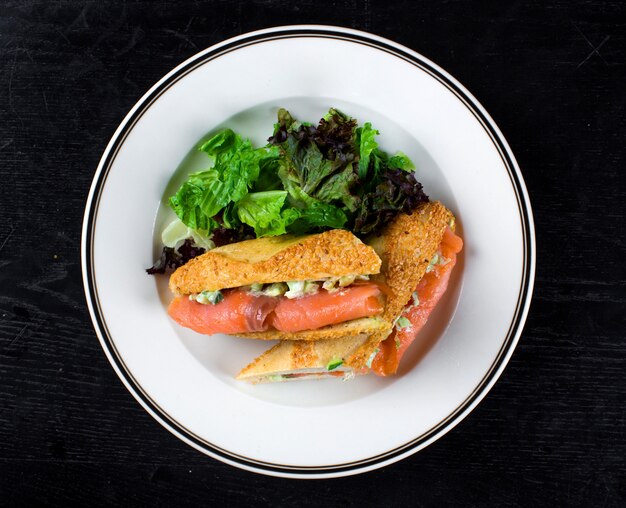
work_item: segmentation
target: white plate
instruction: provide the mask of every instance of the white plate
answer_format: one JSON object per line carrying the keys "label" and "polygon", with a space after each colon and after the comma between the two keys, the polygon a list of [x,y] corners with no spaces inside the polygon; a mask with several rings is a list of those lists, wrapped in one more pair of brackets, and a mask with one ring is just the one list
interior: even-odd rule
{"label": "white plate", "polygon": [[[88,304],[98,337],[115,371],[142,406],[167,429],[195,448],[228,464],[271,475],[313,478],[349,475],[381,467],[418,451],[446,433],[475,407],[498,378],[512,353],[526,317],[533,285],[535,252],[532,213],[523,180],[510,148],[492,119],[466,89],[438,66],[411,50],[380,37],[343,28],[320,26],[291,26],[259,31],[233,38],[197,54],[164,77],[135,105],[113,136],[97,169],[85,212],[82,245],[83,274]],[[417,176],[431,197],[442,201],[455,212],[466,244],[448,292],[407,357],[400,376],[384,379],[368,376],[345,382],[336,380],[256,386],[235,382],[232,377],[269,344],[225,337],[204,337],[176,326],[166,316],[167,284],[145,274],[158,252],[158,236],[165,214],[162,203],[190,169],[203,167],[207,160],[192,151],[195,144],[220,127],[229,126],[261,145],[270,133],[277,108],[286,106],[298,119],[316,121],[332,105],[363,121],[370,121],[382,133],[379,139],[385,151],[403,150],[417,163]]]}

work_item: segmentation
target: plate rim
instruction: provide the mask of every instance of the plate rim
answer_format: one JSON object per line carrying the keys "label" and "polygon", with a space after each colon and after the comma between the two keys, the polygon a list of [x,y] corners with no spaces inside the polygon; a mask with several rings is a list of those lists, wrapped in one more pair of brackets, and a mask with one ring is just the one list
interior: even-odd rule
{"label": "plate rim", "polygon": [[[518,342],[528,314],[533,292],[536,258],[534,224],[530,200],[519,166],[503,134],[488,113],[469,91],[447,72],[417,52],[390,40],[367,32],[331,25],[286,25],[246,33],[225,40],[195,54],[167,73],[140,98],[118,126],[101,157],[92,182],[86,203],[81,236],[81,261],[84,290],[92,323],[102,347],[111,365],[125,386],[142,407],[165,428],[194,448],[224,463],[250,471],[275,476],[297,478],[323,478],[345,476],[373,470],[398,461],[424,448],[444,435],[464,419],[488,393],[504,370]],[[285,464],[275,464],[242,456],[221,448],[194,434],[167,414],[141,387],[117,352],[99,304],[92,262],[94,229],[101,193],[116,155],[135,124],[157,99],[180,79],[198,67],[217,57],[244,47],[273,40],[298,37],[335,39],[363,44],[400,58],[426,72],[445,86],[466,106],[490,137],[509,174],[518,205],[523,239],[523,268],[519,295],[512,321],[496,357],[480,382],[462,403],[443,420],[427,431],[401,446],[378,455],[343,464],[319,466],[301,466]]]}

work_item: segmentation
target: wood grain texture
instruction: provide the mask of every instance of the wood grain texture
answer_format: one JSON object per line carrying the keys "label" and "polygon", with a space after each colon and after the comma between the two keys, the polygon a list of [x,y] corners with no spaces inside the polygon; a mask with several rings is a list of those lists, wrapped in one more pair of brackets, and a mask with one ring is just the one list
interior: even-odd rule
{"label": "wood grain texture", "polygon": [[[95,505],[416,506],[626,506],[626,308],[625,273],[626,7],[618,1],[493,2],[490,7],[462,1],[358,0],[325,2],[272,0],[191,2],[3,1],[0,6],[0,420],[0,506]],[[367,475],[330,481],[305,482],[270,478],[239,471],[199,454],[162,429],[133,399],[110,368],[92,329],[83,297],[79,249],[82,213],[91,180],[101,154],[119,122],[143,93],[170,69],[199,50],[228,37],[254,29],[294,23],[327,23],[367,30],[405,44],[441,65],[473,92],[502,129],[519,161],[532,199],[537,233],[538,264],[534,302],[522,339],[501,379],[477,409],[444,438],[407,460]]]}

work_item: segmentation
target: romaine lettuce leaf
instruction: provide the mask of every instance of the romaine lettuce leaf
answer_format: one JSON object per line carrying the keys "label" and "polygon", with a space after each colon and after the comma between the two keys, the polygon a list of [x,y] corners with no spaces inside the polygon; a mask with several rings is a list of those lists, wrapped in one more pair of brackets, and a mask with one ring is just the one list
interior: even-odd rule
{"label": "romaine lettuce leaf", "polygon": [[203,144],[201,145],[200,150],[214,157],[221,153],[230,149],[237,141],[237,135],[231,129],[227,129],[215,135]]}
{"label": "romaine lettuce leaf", "polygon": [[231,201],[238,201],[248,192],[248,188],[259,178],[261,164],[265,164],[264,159],[275,159],[278,155],[278,150],[274,148],[264,148],[254,149],[248,139],[242,139],[240,135],[235,134],[232,130],[228,129],[213,137],[201,146],[200,150],[205,152],[215,160],[213,169],[219,173],[219,180],[223,183],[223,187],[219,190],[219,196],[213,198],[224,206]]}
{"label": "romaine lettuce leaf", "polygon": [[283,190],[281,181],[278,175],[279,163],[279,159],[272,157],[263,158],[259,163],[260,172],[259,177],[254,184],[252,191],[257,192],[275,190]]}
{"label": "romaine lettuce leaf", "polygon": [[225,227],[231,229],[235,229],[241,226],[241,222],[238,216],[237,209],[237,204],[234,202],[230,202],[222,211],[219,218],[221,218],[220,222]]}
{"label": "romaine lettuce leaf", "polygon": [[[370,122],[366,122],[362,128],[357,129],[357,137],[359,148],[359,155],[358,176],[363,182],[368,176],[370,161],[372,154],[378,147],[375,137],[380,133],[377,130],[373,129]],[[377,171],[372,176],[377,176]]]}
{"label": "romaine lettuce leaf", "polygon": [[249,193],[240,200],[237,204],[237,213],[240,220],[253,228],[257,237],[280,235],[286,233],[286,226],[296,218],[291,215],[281,215],[281,210],[287,196],[287,191],[266,191],[264,192]]}
{"label": "romaine lettuce leaf", "polygon": [[170,197],[169,204],[181,221],[190,228],[196,230],[211,230],[216,224],[211,215],[204,213],[202,206],[206,195],[211,196],[212,192],[206,190],[216,184],[209,177],[209,175],[199,176],[201,174],[196,173],[191,175],[187,181],[183,184],[174,196]]}
{"label": "romaine lettuce leaf", "polygon": [[230,203],[238,201],[245,196],[259,177],[261,166],[265,166],[276,160],[280,151],[275,147],[254,149],[249,140],[243,138],[229,129],[227,129],[210,138],[199,149],[214,159],[214,166],[210,169],[190,175],[188,179],[170,200],[170,205],[178,217],[190,228],[211,230],[219,225],[216,218],[219,212]]}
{"label": "romaine lettuce leaf", "polygon": [[336,206],[330,204],[318,202],[313,204],[309,207],[304,209],[289,209],[298,211],[298,219],[290,226],[289,231],[302,233],[327,229],[339,229],[344,227],[348,219],[346,215],[342,209]]}

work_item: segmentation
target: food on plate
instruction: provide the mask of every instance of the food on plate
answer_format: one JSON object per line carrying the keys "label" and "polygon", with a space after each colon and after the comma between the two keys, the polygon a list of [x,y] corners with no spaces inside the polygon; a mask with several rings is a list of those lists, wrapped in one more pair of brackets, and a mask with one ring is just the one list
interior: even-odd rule
{"label": "food on plate", "polygon": [[[454,222],[452,225],[445,228],[437,250],[428,263],[425,272],[420,275],[421,269],[412,273],[406,280],[419,281],[406,304],[400,308],[391,301],[385,311],[385,316],[394,316],[395,327],[390,335],[375,348],[379,351],[374,357],[371,367],[373,372],[382,376],[396,374],[401,359],[408,348],[415,339],[436,306],[447,289],[451,273],[456,264],[458,254],[463,249],[463,241],[454,231]],[[392,287],[397,287],[392,274],[388,274],[387,280]],[[409,291],[398,289],[398,305],[402,300],[400,295],[404,295]],[[389,250],[381,255],[385,257],[391,254]],[[391,314],[399,309],[399,314]],[[399,276],[394,278],[399,281]]]}
{"label": "food on plate", "polygon": [[[199,151],[207,155],[208,169],[190,175],[168,202],[176,218],[163,233],[163,253],[148,273],[164,273],[184,264],[190,257],[181,248],[187,249],[194,244],[205,249],[249,239],[286,234],[310,234],[332,229],[347,229],[360,238],[379,231],[399,213],[409,213],[428,198],[413,173],[414,165],[402,151],[392,155],[381,150],[375,138],[378,133],[369,122],[360,127],[355,120],[335,109],[330,109],[317,126],[296,120],[282,108],[267,146],[256,148],[249,141],[229,129],[221,131],[199,146]],[[184,245],[184,240],[192,240],[191,244]]]}
{"label": "food on plate", "polygon": [[240,372],[237,376],[238,380],[255,384],[260,383],[294,381],[335,377],[346,379],[355,375],[355,368],[350,364],[349,359],[359,351],[370,337],[366,334],[349,334],[332,340],[304,341],[282,341],[257,358]]}
{"label": "food on plate", "polygon": [[385,321],[375,318],[383,312],[384,296],[378,284],[368,280],[370,276],[379,272],[381,261],[375,251],[346,230],[331,230],[323,233],[303,236],[285,235],[249,240],[215,248],[191,260],[171,274],[169,285],[175,296],[168,309],[169,315],[179,324],[204,334],[236,334],[258,339],[311,340],[351,333],[362,333],[380,328]]}
{"label": "food on plate", "polygon": [[260,356],[240,372],[238,379],[254,383],[288,381],[327,377],[340,377],[347,378],[370,372],[383,376],[396,373],[400,361],[407,348],[415,338],[446,289],[450,274],[463,244],[461,239],[455,233],[455,219],[451,212],[438,202],[431,202],[422,205],[410,215],[400,214],[385,228],[380,236],[373,236],[369,242],[381,257],[382,265],[380,273],[371,277],[373,281],[383,284],[388,288],[384,311],[381,317],[389,326],[373,333],[346,336],[341,339],[310,344],[303,341],[281,342]]}
{"label": "food on plate", "polygon": [[356,120],[333,108],[316,125],[299,121],[282,108],[266,145],[258,147],[229,128],[216,133],[197,148],[208,156],[207,170],[190,174],[168,202],[175,217],[162,232],[163,251],[149,274],[171,273],[169,285],[174,297],[167,311],[175,322],[202,334],[229,334],[251,339],[280,341],[242,370],[237,379],[258,383],[333,377],[347,378],[371,372],[381,376],[396,374],[401,359],[445,291],[463,241],[455,233],[455,217],[440,202],[431,202],[415,176],[413,163],[405,153],[386,154],[377,144],[378,131],[368,122],[359,126]]}

